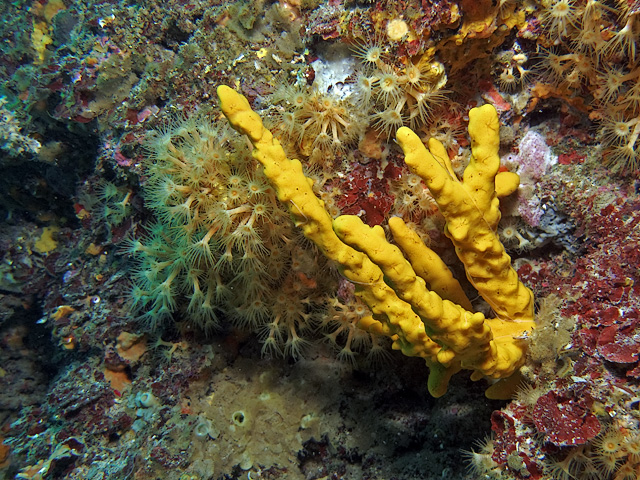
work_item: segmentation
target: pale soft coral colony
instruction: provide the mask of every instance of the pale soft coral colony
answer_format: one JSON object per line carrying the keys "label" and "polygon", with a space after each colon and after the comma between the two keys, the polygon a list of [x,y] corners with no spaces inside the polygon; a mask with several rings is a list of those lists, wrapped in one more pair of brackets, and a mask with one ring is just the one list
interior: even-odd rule
{"label": "pale soft coral colony", "polygon": [[187,301],[186,312],[191,321],[207,332],[219,328],[221,316],[230,317],[241,327],[260,331],[265,351],[298,357],[304,344],[299,333],[310,328],[314,320],[313,306],[323,302],[322,294],[328,287],[317,273],[325,263],[300,247],[296,232],[275,197],[275,192],[250,157],[245,143],[223,125],[215,125],[202,118],[195,117],[167,128],[148,140],[151,161],[148,166],[144,197],[159,221],[150,226],[144,239],[131,238],[122,250],[138,260],[134,275],[135,286],[131,294],[134,307],[143,310],[142,319],[153,329],[176,313],[183,298]]}

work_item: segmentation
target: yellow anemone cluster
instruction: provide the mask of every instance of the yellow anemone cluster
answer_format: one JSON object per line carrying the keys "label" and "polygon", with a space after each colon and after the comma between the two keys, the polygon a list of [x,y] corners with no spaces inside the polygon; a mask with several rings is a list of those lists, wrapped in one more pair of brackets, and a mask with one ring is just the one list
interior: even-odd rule
{"label": "yellow anemone cluster", "polygon": [[472,145],[472,159],[461,182],[454,174],[442,143],[432,139],[427,150],[415,133],[405,127],[399,129],[397,139],[404,152],[407,165],[425,181],[446,220],[445,233],[451,240],[471,282],[496,313],[496,318],[488,319],[481,313],[472,311],[471,303],[444,263],[420,241],[416,234],[398,218],[390,219],[389,227],[399,248],[386,240],[382,226],[368,227],[356,216],[340,216],[333,221],[312,189],[312,180],[304,176],[300,161],[288,159],[278,140],[264,127],[258,114],[252,111],[247,99],[227,86],[219,86],[218,92],[223,112],[234,128],[247,135],[254,147],[253,156],[264,166],[264,173],[276,190],[279,200],[286,204],[293,219],[305,236],[316,244],[326,257],[337,263],[343,275],[355,284],[357,295],[367,303],[374,315],[361,319],[359,327],[393,338],[393,348],[401,350],[405,355],[423,357],[430,368],[428,389],[435,397],[445,394],[450,376],[463,369],[473,370],[472,379],[487,377],[499,379],[510,377],[524,361],[527,332],[534,328],[532,292],[520,282],[496,233],[500,215],[498,198],[517,189],[518,181],[516,174],[498,173],[499,122],[494,107],[485,106],[471,110],[469,128]]}

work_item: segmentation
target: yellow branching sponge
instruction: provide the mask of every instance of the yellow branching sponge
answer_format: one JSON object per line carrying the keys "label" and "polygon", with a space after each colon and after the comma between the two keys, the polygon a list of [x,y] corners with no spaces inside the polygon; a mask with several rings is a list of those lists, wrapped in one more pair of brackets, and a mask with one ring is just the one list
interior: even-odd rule
{"label": "yellow branching sponge", "polygon": [[297,226],[330,259],[338,264],[344,276],[355,284],[356,292],[371,308],[373,315],[360,321],[361,328],[393,338],[393,348],[401,350],[405,355],[423,357],[430,369],[428,388],[433,396],[445,394],[450,377],[461,369],[473,370],[472,379],[509,377],[524,361],[527,332],[533,328],[533,295],[518,279],[509,258],[495,233],[500,216],[498,194],[504,195],[518,187],[513,176],[499,174],[498,137],[499,124],[495,110],[488,105],[471,111],[469,130],[472,141],[472,160],[461,182],[455,177],[444,148],[439,142],[431,139],[428,150],[410,129],[403,127],[397,133],[398,141],[405,152],[407,165],[425,180],[446,220],[446,234],[451,239],[472,283],[493,308],[499,318],[486,320],[482,313],[473,313],[468,299],[444,263],[397,217],[388,223],[398,247],[386,241],[383,229],[378,226],[370,228],[354,216],[341,216],[333,221],[312,189],[312,181],[304,176],[300,162],[287,158],[280,144],[264,126],[259,116],[252,111],[246,98],[225,86],[219,86],[218,92],[223,112],[233,127],[248,136],[255,148],[253,155],[264,167],[264,172],[277,191],[279,200],[286,204]]}

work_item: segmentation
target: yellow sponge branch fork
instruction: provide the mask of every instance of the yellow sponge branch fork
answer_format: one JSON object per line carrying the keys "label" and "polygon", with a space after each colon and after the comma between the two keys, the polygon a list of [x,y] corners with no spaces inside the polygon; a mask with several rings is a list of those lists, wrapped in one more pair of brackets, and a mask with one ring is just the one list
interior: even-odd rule
{"label": "yellow sponge branch fork", "polygon": [[440,164],[449,162],[448,157],[436,157],[433,152],[438,152],[437,141],[431,138],[428,151],[415,133],[405,127],[398,129],[397,139],[405,154],[405,161],[412,171],[424,179],[446,221],[445,234],[452,240],[458,257],[464,265],[467,277],[485,300],[489,303],[500,319],[516,322],[522,320],[531,324],[533,317],[533,293],[520,282],[515,271],[511,266],[511,259],[506,253],[495,232],[500,218],[499,201],[496,193],[495,180],[500,164],[498,153],[499,143],[499,124],[496,111],[490,104],[471,110],[469,114],[469,132],[471,139],[472,157],[461,182]]}
{"label": "yellow sponge branch fork", "polygon": [[527,332],[533,328],[533,294],[518,279],[510,264],[510,259],[497,237],[496,230],[500,217],[498,196],[505,195],[517,189],[517,178],[498,175],[499,124],[495,108],[486,106],[471,110],[469,128],[472,141],[472,159],[461,181],[457,180],[443,145],[432,138],[426,149],[414,132],[404,127],[398,130],[397,139],[405,154],[407,165],[426,182],[446,220],[446,234],[452,241],[469,279],[497,314],[497,319],[486,319],[482,313],[475,313],[460,285],[440,258],[420,242],[419,238],[399,217],[389,220],[389,226],[397,246],[387,242],[382,227],[368,227],[356,216],[340,216],[333,221],[312,189],[312,181],[304,176],[300,162],[287,158],[280,144],[264,126],[245,98],[227,86],[219,86],[218,92],[223,112],[233,127],[248,136],[254,147],[253,155],[263,165],[265,174],[276,190],[280,200],[286,204],[297,226],[329,258],[337,263],[343,275],[355,284],[356,293],[371,309],[373,316],[361,320],[359,327],[392,337],[394,347],[406,355],[423,357],[430,369],[428,388],[433,396],[445,394],[450,377],[461,369],[473,370],[473,380],[486,376],[498,379],[509,377],[524,361]]}

